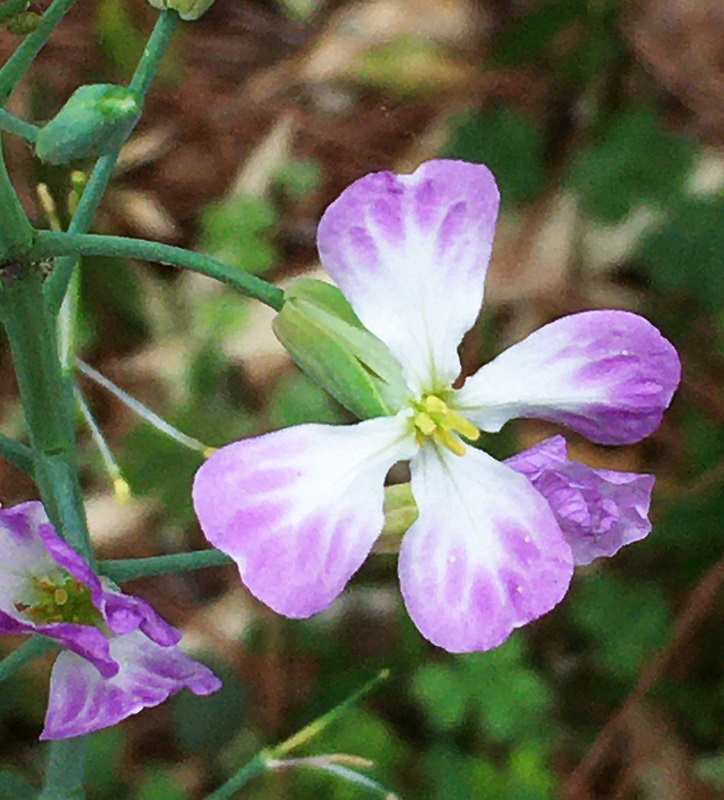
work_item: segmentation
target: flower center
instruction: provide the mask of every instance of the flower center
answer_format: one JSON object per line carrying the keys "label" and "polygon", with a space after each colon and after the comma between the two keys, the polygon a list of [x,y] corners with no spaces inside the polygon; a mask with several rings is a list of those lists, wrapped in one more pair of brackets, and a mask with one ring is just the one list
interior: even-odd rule
{"label": "flower center", "polygon": [[59,573],[51,577],[30,576],[27,594],[23,601],[16,601],[14,605],[17,611],[25,615],[37,624],[64,622],[99,626],[102,621],[101,615],[92,602],[90,588],[66,573]]}
{"label": "flower center", "polygon": [[435,394],[423,395],[422,399],[413,403],[413,421],[416,438],[421,446],[426,438],[431,438],[457,455],[463,455],[466,447],[457,435],[461,435],[467,439],[473,441],[477,440],[481,432],[470,422],[457,412],[449,408],[446,402]]}

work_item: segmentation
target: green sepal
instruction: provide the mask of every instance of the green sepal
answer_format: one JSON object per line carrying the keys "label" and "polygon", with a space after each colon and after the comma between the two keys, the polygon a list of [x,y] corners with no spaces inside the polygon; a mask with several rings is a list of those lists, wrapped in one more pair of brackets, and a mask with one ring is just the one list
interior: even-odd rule
{"label": "green sepal", "polygon": [[418,518],[419,512],[412,492],[410,482],[385,487],[384,512],[384,526],[381,536],[399,538],[405,533]]}
{"label": "green sepal", "polygon": [[148,0],[151,6],[158,9],[164,10],[168,9],[175,10],[181,19],[187,21],[192,21],[197,19],[203,15],[208,9],[213,4],[214,0]]}
{"label": "green sepal", "polygon": [[55,117],[39,131],[36,144],[36,155],[44,161],[53,164],[60,164],[77,159],[98,157],[111,152],[121,145],[129,135],[140,115],[142,104],[141,98],[128,88],[111,84],[94,84],[80,87],[71,96]]}
{"label": "green sepal", "polygon": [[321,281],[305,278],[295,280],[285,293],[285,304],[273,323],[274,332],[299,367],[313,380],[329,392],[336,400],[361,419],[391,415],[399,406],[407,392],[400,366],[385,344],[364,327],[339,289]]}

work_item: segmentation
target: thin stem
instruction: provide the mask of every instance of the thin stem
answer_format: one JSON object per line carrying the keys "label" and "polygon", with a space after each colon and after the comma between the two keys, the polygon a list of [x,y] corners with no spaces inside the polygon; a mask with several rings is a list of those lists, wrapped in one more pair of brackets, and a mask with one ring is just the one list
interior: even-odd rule
{"label": "thin stem", "polygon": [[[160,62],[165,54],[179,21],[178,13],[171,10],[165,10],[160,14],[130,83],[129,88],[135,92],[142,103]],[[99,205],[109,182],[120,152],[120,144],[114,150],[98,159],[96,163],[68,228],[68,233],[85,233],[89,230]],[[74,253],[66,257],[57,260],[54,270],[46,281],[45,290],[46,301],[49,311],[53,316],[58,313],[78,260],[78,254]]]}
{"label": "thin stem", "polygon": [[214,792],[207,796],[206,800],[227,800],[233,797],[235,793],[245,786],[252,778],[262,774],[268,770],[267,757],[267,753],[262,751],[246,764],[231,778]]}
{"label": "thin stem", "polygon": [[0,456],[28,475],[32,476],[34,471],[33,462],[33,453],[31,449],[9,437],[0,433]]}
{"label": "thin stem", "polygon": [[12,134],[18,135],[31,142],[35,143],[40,128],[8,112],[4,109],[0,108],[0,129]]}
{"label": "thin stem", "polygon": [[75,363],[79,371],[109,392],[135,413],[173,440],[190,449],[202,453],[206,458],[213,452],[213,448],[196,439],[185,434],[174,427],[138,400],[127,393],[92,367],[79,359],[75,359]]}
{"label": "thin stem", "polygon": [[122,582],[142,577],[149,577],[161,574],[175,572],[181,572],[210,567],[226,565],[234,562],[228,555],[217,550],[198,551],[141,558],[99,561],[99,570],[116,582]]}
{"label": "thin stem", "polygon": [[4,658],[0,663],[0,683],[9,678],[26,664],[35,659],[55,646],[55,642],[40,636],[35,636],[22,644],[9,655]]}
{"label": "thin stem", "polygon": [[85,769],[87,745],[87,737],[76,737],[50,742],[44,788],[39,796],[39,800],[84,800],[85,796],[83,785]]}
{"label": "thin stem", "polygon": [[34,238],[34,231],[20,202],[8,175],[2,150],[2,140],[0,136],[0,262],[17,258],[23,258],[31,246]]}
{"label": "thin stem", "polygon": [[55,28],[77,0],[55,0],[43,15],[38,27],[26,37],[5,64],[0,71],[0,106],[4,106],[18,83],[25,73],[35,57],[45,44]]}
{"label": "thin stem", "polygon": [[295,748],[302,745],[325,729],[343,713],[381,682],[389,677],[390,671],[384,668],[376,676],[329,711],[277,746],[262,751],[246,764],[225,783],[205,800],[228,800],[254,777],[277,766],[278,760]]}
{"label": "thin stem", "polygon": [[47,316],[42,298],[42,277],[39,268],[18,266],[15,271],[0,281],[0,311],[7,333],[33,452],[35,478],[47,513],[58,531],[80,554],[93,563],[94,558],[88,535],[76,464],[74,414],[71,384],[63,375],[58,357],[52,325]]}
{"label": "thin stem", "polygon": [[250,297],[257,299],[276,310],[280,311],[284,301],[284,291],[262,279],[206,255],[153,241],[114,236],[86,234],[60,233],[49,231],[38,231],[31,253],[32,258],[38,260],[66,255],[90,255],[113,256],[151,261],[186,268],[228,284]]}

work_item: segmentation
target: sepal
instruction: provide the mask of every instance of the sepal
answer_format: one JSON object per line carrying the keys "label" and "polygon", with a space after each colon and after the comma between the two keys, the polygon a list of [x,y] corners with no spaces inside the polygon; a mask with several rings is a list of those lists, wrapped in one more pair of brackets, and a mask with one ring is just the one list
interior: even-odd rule
{"label": "sepal", "polygon": [[273,323],[274,332],[300,369],[332,395],[336,400],[361,419],[390,415],[399,409],[406,392],[401,367],[384,343],[364,327],[341,292],[335,287],[318,280],[299,278],[285,292],[285,304]]}
{"label": "sepal", "polygon": [[179,15],[182,20],[191,21],[198,19],[207,11],[209,7],[213,4],[214,0],[148,0],[149,4],[155,8],[163,10],[170,9],[175,10]]}

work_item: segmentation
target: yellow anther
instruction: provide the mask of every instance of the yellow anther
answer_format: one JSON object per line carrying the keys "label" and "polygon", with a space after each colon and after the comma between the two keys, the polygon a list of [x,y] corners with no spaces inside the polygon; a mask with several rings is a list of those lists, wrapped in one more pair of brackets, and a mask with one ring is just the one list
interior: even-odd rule
{"label": "yellow anther", "polygon": [[463,456],[466,450],[465,445],[451,432],[447,430],[439,430],[436,434],[436,438],[448,449],[456,455]]}
{"label": "yellow anther", "polygon": [[437,426],[434,420],[425,412],[418,412],[414,417],[414,425],[420,430],[423,435],[428,436],[432,435],[436,430]]}
{"label": "yellow anther", "polygon": [[441,415],[447,415],[449,412],[449,408],[443,400],[434,395],[430,395],[425,398],[423,405],[430,414]]}
{"label": "yellow anther", "polygon": [[129,502],[131,495],[131,490],[129,484],[125,479],[118,477],[113,482],[114,491],[117,501],[122,504]]}
{"label": "yellow anther", "polygon": [[458,413],[453,410],[449,411],[443,424],[447,429],[455,431],[471,441],[477,440],[480,436],[480,432],[477,427]]}
{"label": "yellow anther", "polygon": [[68,600],[68,594],[66,590],[59,588],[54,591],[54,599],[56,604],[61,606],[66,604]]}

